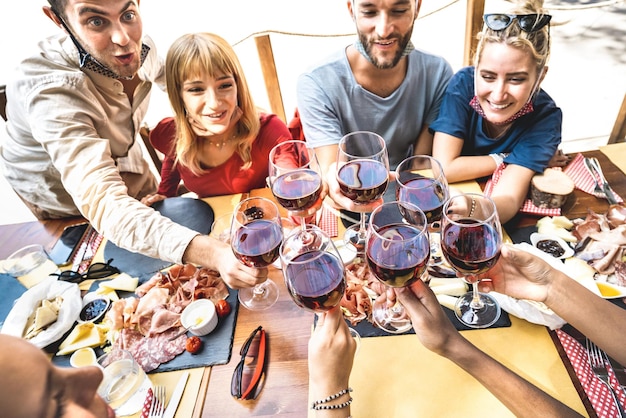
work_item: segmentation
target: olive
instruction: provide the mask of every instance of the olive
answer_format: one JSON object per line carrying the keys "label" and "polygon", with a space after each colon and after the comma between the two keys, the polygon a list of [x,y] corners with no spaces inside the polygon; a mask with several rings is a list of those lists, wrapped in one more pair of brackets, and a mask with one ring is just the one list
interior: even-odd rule
{"label": "olive", "polygon": [[556,258],[562,256],[565,252],[565,251],[558,241],[554,240],[546,239],[537,242],[537,248],[551,255]]}
{"label": "olive", "polygon": [[109,305],[107,301],[103,299],[94,299],[86,304],[82,309],[78,317],[83,321],[91,321],[95,320],[101,316],[105,312]]}

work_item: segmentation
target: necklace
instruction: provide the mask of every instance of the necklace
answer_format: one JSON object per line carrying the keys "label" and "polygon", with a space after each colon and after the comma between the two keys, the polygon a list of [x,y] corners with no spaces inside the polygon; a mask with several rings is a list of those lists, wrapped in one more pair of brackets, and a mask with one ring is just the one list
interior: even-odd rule
{"label": "necklace", "polygon": [[235,135],[234,134],[229,137],[220,141],[216,142],[214,142],[206,138],[206,143],[215,147],[219,150],[223,147],[233,139],[234,139]]}

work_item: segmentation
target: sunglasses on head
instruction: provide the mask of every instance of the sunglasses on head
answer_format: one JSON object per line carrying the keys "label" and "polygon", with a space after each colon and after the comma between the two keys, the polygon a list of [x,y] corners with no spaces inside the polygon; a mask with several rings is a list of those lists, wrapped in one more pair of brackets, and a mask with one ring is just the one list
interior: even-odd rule
{"label": "sunglasses on head", "polygon": [[510,26],[513,21],[517,20],[519,27],[524,31],[528,33],[539,31],[551,21],[551,15],[545,14],[526,14],[522,15],[502,14],[495,14],[484,14],[483,19],[487,27],[495,31],[500,31],[505,29]]}
{"label": "sunglasses on head", "polygon": [[231,382],[231,395],[237,399],[247,400],[248,399],[255,399],[260,391],[260,383],[265,371],[266,359],[266,332],[259,325],[250,335],[242,346],[240,351],[241,359],[234,371]]}
{"label": "sunglasses on head", "polygon": [[120,273],[120,270],[110,264],[114,259],[110,259],[105,263],[98,262],[91,264],[87,271],[83,273],[80,273],[76,271],[70,270],[63,271],[59,273],[52,273],[51,275],[57,276],[61,280],[74,283],[80,283],[85,280],[106,278],[114,274]]}

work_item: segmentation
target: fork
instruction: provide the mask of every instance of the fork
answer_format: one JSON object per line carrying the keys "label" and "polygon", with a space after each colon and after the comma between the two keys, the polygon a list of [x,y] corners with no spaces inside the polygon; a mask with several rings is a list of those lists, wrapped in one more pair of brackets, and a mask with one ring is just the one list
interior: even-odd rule
{"label": "fork", "polygon": [[165,386],[160,385],[156,385],[153,391],[154,394],[148,416],[148,418],[162,418],[164,413],[166,397],[166,391]]}
{"label": "fork", "polygon": [[599,194],[603,193],[603,191],[595,174],[596,174],[596,170],[591,161],[591,158],[584,158],[583,162],[588,171],[592,177],[594,182],[594,192]]}
{"label": "fork", "polygon": [[617,394],[610,379],[607,367],[607,361],[606,354],[590,340],[587,337],[586,343],[589,362],[595,375],[609,388],[615,403],[619,411],[620,417],[624,417],[625,415],[624,411]]}
{"label": "fork", "polygon": [[[618,202],[617,201],[614,196],[604,175],[600,163],[596,157],[589,158],[589,162],[594,171],[597,173],[600,179],[596,184],[599,191],[603,193],[610,204],[614,204]],[[596,188],[596,192],[598,191]]]}

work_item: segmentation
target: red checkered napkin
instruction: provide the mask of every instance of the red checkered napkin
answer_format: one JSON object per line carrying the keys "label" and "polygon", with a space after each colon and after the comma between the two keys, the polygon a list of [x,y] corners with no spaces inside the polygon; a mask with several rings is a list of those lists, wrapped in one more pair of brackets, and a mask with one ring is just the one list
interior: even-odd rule
{"label": "red checkered napkin", "polygon": [[[610,391],[599,378],[595,376],[588,361],[587,351],[578,341],[562,330],[556,330],[557,335],[565,351],[586,394],[599,418],[620,418],[620,413],[618,407],[614,402]],[[622,390],[618,389],[617,392],[619,400],[622,405],[626,407],[626,393]],[[608,370],[611,379],[617,387],[620,386],[612,370]]]}
{"label": "red checkered napkin", "polygon": [[[561,209],[559,208],[552,209],[548,208],[540,208],[533,204],[532,199],[526,199],[523,204],[519,211],[525,213],[537,215],[550,216],[557,216],[561,215]],[[494,172],[491,179],[487,181],[484,191],[485,196],[490,196],[495,186],[499,180],[506,165],[507,164],[502,163]]]}
{"label": "red checkered napkin", "polygon": [[150,410],[153,397],[153,392],[152,388],[149,388],[142,408],[140,418],[148,418],[149,412]]}
{"label": "red checkered napkin", "polygon": [[[596,193],[594,190],[595,186],[594,179],[587,169],[584,163],[584,156],[580,153],[578,153],[565,169],[564,172],[574,181],[576,188],[590,194],[602,199],[606,198],[605,194],[601,192]],[[618,202],[623,202],[622,198],[611,188],[611,190]]]}
{"label": "red checkered napkin", "polygon": [[321,209],[318,222],[318,226],[324,231],[332,238],[337,237],[338,233],[338,218],[336,214],[328,207],[324,204]]}

